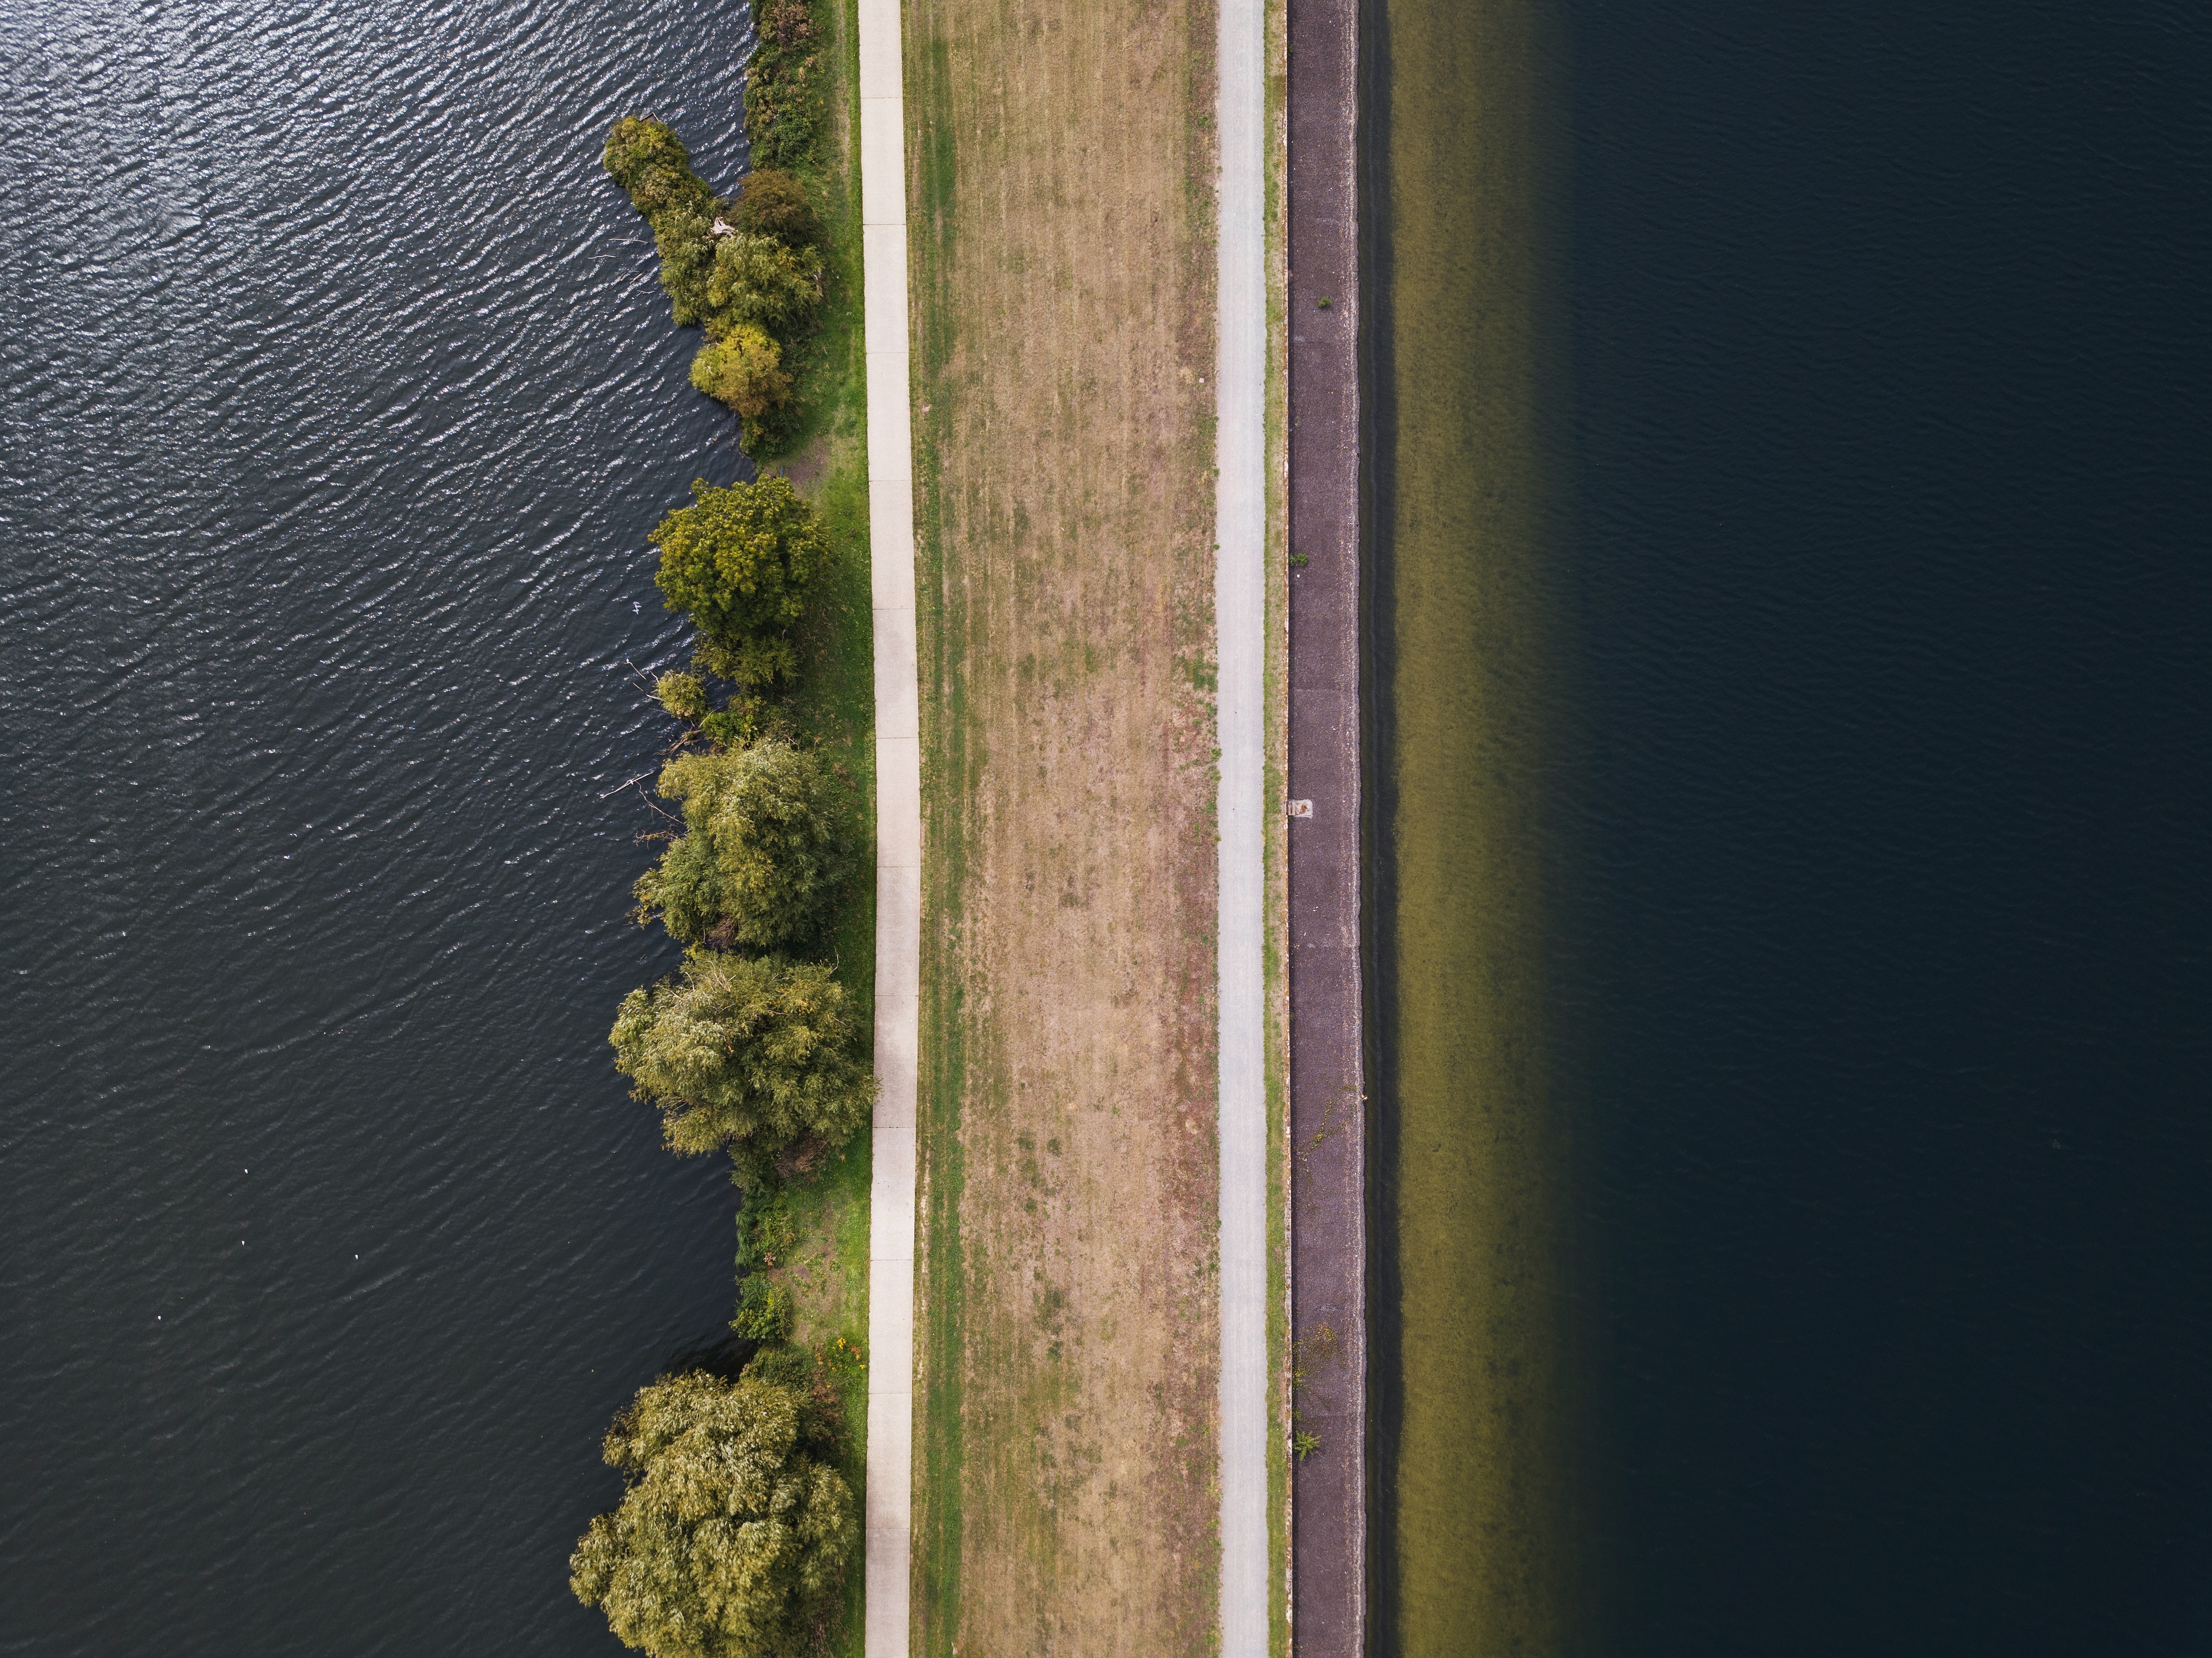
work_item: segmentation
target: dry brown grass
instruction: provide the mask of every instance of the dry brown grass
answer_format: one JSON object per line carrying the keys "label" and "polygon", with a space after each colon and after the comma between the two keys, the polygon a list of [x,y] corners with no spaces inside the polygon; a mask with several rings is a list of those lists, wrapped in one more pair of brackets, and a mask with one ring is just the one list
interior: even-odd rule
{"label": "dry brown grass", "polygon": [[908,10],[927,851],[915,1631],[921,1650],[983,1655],[1204,1653],[1216,1640],[1217,1375],[1212,639],[1212,10],[1113,1],[1073,9],[1005,0],[920,0]]}

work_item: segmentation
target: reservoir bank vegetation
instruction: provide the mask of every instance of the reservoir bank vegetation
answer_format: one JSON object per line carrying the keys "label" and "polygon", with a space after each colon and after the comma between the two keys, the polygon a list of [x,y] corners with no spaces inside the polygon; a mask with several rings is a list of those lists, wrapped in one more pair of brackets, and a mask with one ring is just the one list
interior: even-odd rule
{"label": "reservoir bank vegetation", "polygon": [[750,1658],[859,1651],[864,1401],[873,960],[872,700],[860,273],[855,28],[849,0],[770,0],[756,14],[759,46],[748,64],[745,124],[752,164],[733,196],[714,194],[675,130],[647,115],[624,116],[606,136],[604,166],[650,225],[673,322],[700,331],[691,383],[732,410],[758,477],[723,489],[697,481],[652,533],[663,600],[692,625],[690,656],[650,677],[673,732],[652,781],[657,823],[639,836],[660,850],[632,889],[638,924],[662,926],[685,951],[677,971],[624,997],[610,1034],[617,1067],[678,1155],[726,1154],[742,1193],[731,1333],[642,1388],[607,1433],[603,1455],[627,1482],[619,1505],[593,1520],[570,1558],[571,1588],[627,1645],[661,1658]]}
{"label": "reservoir bank vegetation", "polygon": [[1573,902],[1575,726],[1569,615],[1553,576],[1572,543],[1560,121],[1565,49],[1547,12],[1515,0],[1468,13],[1417,0],[1388,0],[1368,21],[1380,188],[1370,200],[1368,306],[1375,332],[1373,771],[1379,804],[1373,880],[1378,1036],[1370,1353],[1376,1460],[1370,1599],[1377,1654],[1588,1652],[1599,1612],[1576,1475],[1584,1363],[1576,1360],[1567,1187],[1581,1045],[1559,984],[1561,914]]}

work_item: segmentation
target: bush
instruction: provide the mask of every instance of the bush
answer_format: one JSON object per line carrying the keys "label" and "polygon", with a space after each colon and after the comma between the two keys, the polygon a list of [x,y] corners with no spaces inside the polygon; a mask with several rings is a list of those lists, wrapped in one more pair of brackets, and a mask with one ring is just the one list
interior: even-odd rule
{"label": "bush", "polygon": [[827,558],[830,543],[814,511],[780,475],[721,489],[696,480],[692,487],[694,506],[672,510],[651,534],[662,559],[655,580],[670,610],[688,614],[708,641],[727,653],[738,672],[724,675],[741,683],[765,683],[747,674],[768,669],[767,680],[782,677],[789,653],[744,656],[744,647],[781,636],[803,614],[805,592]]}
{"label": "bush", "polygon": [[710,710],[705,685],[696,675],[680,672],[670,672],[662,675],[655,681],[654,689],[656,698],[669,714],[685,722],[696,723],[707,717]]}
{"label": "bush", "polygon": [[635,1096],[659,1107],[671,1149],[691,1155],[728,1145],[760,1161],[811,1135],[834,1147],[843,1145],[868,1120],[878,1088],[874,1078],[854,1055],[858,1031],[846,992],[829,967],[695,950],[685,959],[680,977],[626,996],[610,1037],[618,1072],[633,1080]]}
{"label": "bush", "polygon": [[708,320],[709,285],[713,271],[715,241],[707,220],[686,208],[674,208],[661,213],[653,221],[656,247],[660,261],[659,280],[671,301],[672,319],[679,326],[700,326]]}
{"label": "bush", "polygon": [[655,1658],[779,1658],[810,1649],[813,1623],[831,1606],[858,1532],[850,1490],[826,1458],[819,1415],[799,1391],[757,1376],[750,1370],[733,1384],[701,1372],[665,1379],[642,1389],[605,1441],[605,1460],[629,1478],[618,1508],[595,1518],[570,1558],[571,1588],[580,1601],[603,1610],[616,1637]]}
{"label": "bush", "polygon": [[756,1272],[741,1280],[738,1311],[730,1327],[741,1337],[765,1342],[780,1343],[788,1340],[795,1321],[795,1307],[792,1292],[787,1285]]}
{"label": "bush", "polygon": [[781,1345],[764,1348],[744,1367],[744,1375],[802,1393],[811,1391],[816,1379],[816,1365],[811,1357],[803,1349]]}
{"label": "bush", "polygon": [[780,369],[781,349],[760,328],[741,324],[719,340],[710,339],[694,357],[690,375],[694,388],[714,398],[742,416],[754,419],[788,399],[791,391],[790,379]]}
{"label": "bush", "polygon": [[799,1244],[798,1230],[781,1188],[769,1181],[759,1181],[748,1188],[738,1220],[738,1248],[735,1263],[740,1274],[749,1274],[788,1263]]}
{"label": "bush", "polygon": [[769,236],[738,230],[714,237],[713,264],[705,288],[707,332],[715,339],[746,325],[790,337],[811,323],[822,297],[821,263]]}
{"label": "bush", "polygon": [[[769,688],[796,678],[798,669],[797,652],[787,638],[757,638],[744,641],[732,647],[703,637],[695,645],[694,664],[738,686]],[[752,710],[748,718],[757,722],[762,711],[758,698],[748,698],[744,705]],[[729,706],[735,710],[740,704],[734,698]]]}
{"label": "bush", "polygon": [[737,750],[682,756],[665,766],[658,785],[663,798],[683,802],[686,830],[634,886],[640,926],[660,918],[672,936],[684,943],[771,948],[811,944],[830,915],[848,872],[848,853],[836,781],[816,755],[770,739]]}
{"label": "bush", "polygon": [[720,203],[691,167],[688,151],[669,126],[648,118],[629,117],[615,122],[602,153],[605,167],[652,227],[660,262],[660,281],[670,297],[674,320],[680,325],[696,325],[704,320],[707,289],[714,252],[711,225]]}
{"label": "bush", "polygon": [[738,196],[727,216],[738,230],[773,237],[794,247],[810,246],[818,240],[819,225],[804,185],[792,174],[770,167],[759,167],[749,173],[742,182]]}
{"label": "bush", "polygon": [[687,208],[703,221],[712,218],[715,199],[692,168],[686,147],[667,125],[648,118],[626,117],[615,122],[603,149],[603,164],[641,212],[652,221],[671,208]]}
{"label": "bush", "polygon": [[770,0],[760,15],[759,45],[746,70],[745,125],[754,166],[781,171],[811,165],[816,154],[816,134],[823,107],[821,65],[815,46],[816,32],[806,0]]}
{"label": "bush", "polygon": [[761,726],[762,707],[757,698],[735,698],[723,709],[708,714],[700,723],[699,730],[716,747],[726,750],[737,750],[749,745],[756,739]]}
{"label": "bush", "polygon": [[615,122],[604,147],[604,163],[653,229],[661,281],[678,325],[703,327],[710,342],[692,363],[692,384],[740,414],[747,452],[769,453],[787,440],[799,424],[791,379],[782,366],[783,351],[811,327],[821,303],[824,271],[811,246],[819,231],[805,187],[780,167],[803,161],[811,152],[811,129],[820,100],[812,23],[803,0],[772,8],[763,21],[763,44],[749,72],[749,109],[761,94],[753,150],[763,166],[746,179],[734,201],[718,200],[693,169],[685,147],[665,123],[629,116]]}

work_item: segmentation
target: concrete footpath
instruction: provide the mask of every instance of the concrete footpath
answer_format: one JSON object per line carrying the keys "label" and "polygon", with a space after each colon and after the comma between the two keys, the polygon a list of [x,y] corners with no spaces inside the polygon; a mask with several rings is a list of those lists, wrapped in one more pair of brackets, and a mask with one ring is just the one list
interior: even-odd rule
{"label": "concrete footpath", "polygon": [[898,0],[858,0],[865,335],[876,734],[877,914],[874,1057],[881,1090],[873,1120],[865,1542],[865,1652],[867,1658],[903,1658],[908,1650],[921,870],[918,706],[902,54]]}
{"label": "concrete footpath", "polygon": [[1290,823],[1289,896],[1292,1328],[1306,1379],[1297,1394],[1302,1424],[1320,1443],[1293,1471],[1292,1619],[1299,1658],[1355,1658],[1367,1648],[1366,1124],[1362,938],[1361,594],[1359,205],[1356,140],[1360,49],[1358,0],[1300,0],[1289,11],[1289,541],[1295,563],[1290,586],[1289,792],[1311,806]]}

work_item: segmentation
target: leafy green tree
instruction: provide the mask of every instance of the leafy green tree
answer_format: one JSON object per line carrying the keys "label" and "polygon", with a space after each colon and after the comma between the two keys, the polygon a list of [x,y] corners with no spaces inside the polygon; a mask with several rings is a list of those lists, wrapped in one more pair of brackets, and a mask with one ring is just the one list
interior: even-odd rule
{"label": "leafy green tree", "polygon": [[740,185],[739,193],[728,218],[740,230],[772,237],[794,247],[810,246],[818,240],[820,227],[804,185],[790,173],[771,167],[758,167],[748,174]]}
{"label": "leafy green tree", "polygon": [[657,786],[664,798],[682,802],[686,830],[635,884],[636,919],[641,926],[659,916],[678,941],[773,949],[811,943],[828,918],[848,874],[849,857],[838,786],[818,755],[766,739],[744,748],[682,756],[665,766]]}
{"label": "leafy green tree", "polygon": [[847,993],[826,963],[799,963],[696,949],[688,954],[678,978],[629,993],[611,1033],[618,1072],[633,1080],[635,1096],[659,1107],[669,1147],[692,1155],[726,1146],[757,1164],[811,1134],[833,1148],[842,1145],[868,1120],[877,1091],[876,1079],[855,1055],[858,1031]]}
{"label": "leafy green tree", "polygon": [[769,236],[738,230],[714,237],[713,264],[705,288],[708,332],[715,337],[744,324],[789,337],[811,321],[822,295],[822,267],[819,261]]}
{"label": "leafy green tree", "polygon": [[660,260],[660,281],[670,297],[674,320],[680,325],[696,325],[704,320],[714,250],[711,226],[720,204],[692,168],[686,148],[665,123],[629,116],[614,123],[602,154],[605,165],[653,228]]}
{"label": "leafy green tree", "polygon": [[709,292],[713,277],[715,246],[708,218],[686,205],[666,209],[651,218],[660,262],[659,280],[671,301],[672,320],[679,326],[699,326],[710,321]]}
{"label": "leafy green tree", "polygon": [[654,694],[663,708],[674,718],[695,724],[706,717],[711,709],[704,684],[696,675],[675,671],[661,674],[654,683]]}
{"label": "leafy green tree", "polygon": [[712,218],[714,202],[711,192],[692,168],[686,147],[667,125],[647,118],[628,117],[618,119],[611,130],[603,151],[603,161],[608,172],[630,196],[635,206],[650,219],[671,207],[686,207],[703,219]]}
{"label": "leafy green tree", "polygon": [[692,486],[694,505],[670,511],[650,537],[662,559],[655,580],[670,610],[688,614],[706,638],[735,655],[732,665],[743,671],[776,665],[774,660],[748,664],[742,647],[779,638],[803,614],[805,591],[828,559],[830,542],[814,510],[782,476],[767,476],[752,483],[718,488],[699,479]]}
{"label": "leafy green tree", "polygon": [[781,370],[781,349],[762,329],[741,323],[717,339],[710,339],[694,357],[690,376],[694,388],[714,398],[741,416],[754,419],[788,400],[791,393],[790,379]]}
{"label": "leafy green tree", "polygon": [[664,1379],[641,1390],[606,1436],[603,1455],[629,1479],[618,1508],[595,1518],[570,1558],[571,1588],[581,1602],[602,1610],[617,1637],[654,1658],[798,1658],[814,1646],[813,1624],[830,1609],[858,1532],[851,1490],[829,1461],[818,1415],[799,1391],[747,1374],[734,1383],[696,1372]]}

